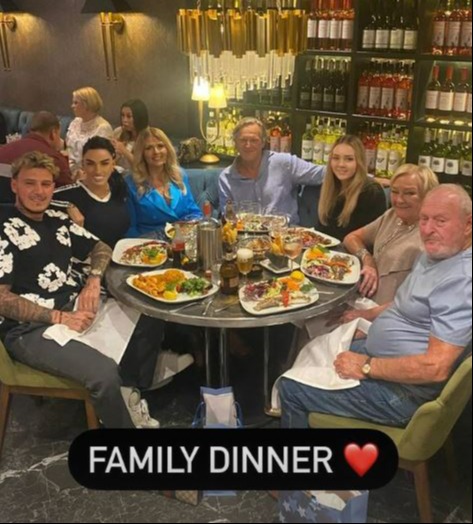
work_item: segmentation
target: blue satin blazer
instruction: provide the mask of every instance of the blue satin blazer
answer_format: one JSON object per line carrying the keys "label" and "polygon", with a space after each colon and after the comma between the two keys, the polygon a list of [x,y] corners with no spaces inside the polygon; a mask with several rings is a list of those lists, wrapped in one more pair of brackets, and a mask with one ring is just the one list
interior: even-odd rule
{"label": "blue satin blazer", "polygon": [[127,238],[134,238],[162,229],[167,222],[174,222],[180,220],[188,220],[199,219],[203,217],[203,213],[197,205],[191,191],[187,174],[181,169],[183,180],[186,187],[186,194],[183,193],[178,186],[173,183],[170,186],[170,193],[171,199],[169,204],[165,199],[155,188],[140,196],[131,175],[124,177],[128,187],[129,195],[127,202],[130,215],[131,225],[127,233]]}

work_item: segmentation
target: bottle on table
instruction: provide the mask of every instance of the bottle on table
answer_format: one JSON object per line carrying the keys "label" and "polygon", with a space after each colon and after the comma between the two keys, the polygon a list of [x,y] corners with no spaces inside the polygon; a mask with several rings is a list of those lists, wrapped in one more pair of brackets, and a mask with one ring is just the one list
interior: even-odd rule
{"label": "bottle on table", "polygon": [[238,293],[239,283],[239,272],[237,264],[235,260],[235,254],[232,252],[227,252],[224,254],[224,258],[220,268],[220,291],[224,294],[230,295],[234,295]]}
{"label": "bottle on table", "polygon": [[185,253],[185,239],[183,235],[179,224],[175,224],[175,234],[172,240],[171,246],[172,250],[173,264],[173,268],[182,269],[182,261],[184,257]]}

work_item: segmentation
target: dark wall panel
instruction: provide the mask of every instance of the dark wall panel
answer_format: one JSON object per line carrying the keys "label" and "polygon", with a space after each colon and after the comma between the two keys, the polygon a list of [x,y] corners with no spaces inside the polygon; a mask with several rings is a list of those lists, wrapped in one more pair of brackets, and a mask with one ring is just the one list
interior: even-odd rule
{"label": "dark wall panel", "polygon": [[175,136],[187,136],[190,93],[187,60],[177,49],[175,16],[177,8],[185,2],[166,0],[129,0],[130,5],[138,12],[126,16],[126,31],[116,38],[118,81],[106,80],[99,15],[80,14],[85,0],[16,0],[18,6],[27,12],[16,15],[18,26],[14,34],[7,30],[11,59],[12,71],[8,73],[0,69],[0,105],[19,107],[26,110],[48,109],[59,114],[69,114],[73,89],[88,85],[95,87],[103,97],[105,105],[102,114],[114,125],[119,124],[119,109],[122,102],[131,97],[142,98],[149,107],[152,124],[161,127],[169,134]]}

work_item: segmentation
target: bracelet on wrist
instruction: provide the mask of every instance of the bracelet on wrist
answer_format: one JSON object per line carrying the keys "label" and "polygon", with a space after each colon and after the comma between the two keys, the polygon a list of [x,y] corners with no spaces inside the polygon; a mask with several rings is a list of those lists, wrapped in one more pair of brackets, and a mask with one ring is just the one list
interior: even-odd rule
{"label": "bracelet on wrist", "polygon": [[372,254],[366,248],[362,248],[357,251],[356,250],[355,256],[361,260],[359,261],[363,261],[364,257]]}

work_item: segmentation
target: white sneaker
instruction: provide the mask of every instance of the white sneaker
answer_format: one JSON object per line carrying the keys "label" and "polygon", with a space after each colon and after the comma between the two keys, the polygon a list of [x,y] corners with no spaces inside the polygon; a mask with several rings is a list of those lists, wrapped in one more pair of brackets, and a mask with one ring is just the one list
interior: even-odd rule
{"label": "white sneaker", "polygon": [[122,387],[121,390],[126,406],[130,414],[132,421],[137,428],[149,428],[156,429],[160,427],[159,421],[151,417],[149,412],[149,408],[146,400],[141,398],[140,392],[137,388]]}
{"label": "white sneaker", "polygon": [[146,391],[157,389],[167,384],[171,381],[173,376],[187,368],[195,361],[191,354],[179,354],[169,350],[160,351],[157,362],[151,386]]}

